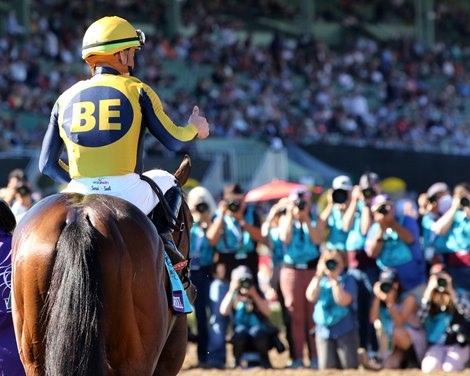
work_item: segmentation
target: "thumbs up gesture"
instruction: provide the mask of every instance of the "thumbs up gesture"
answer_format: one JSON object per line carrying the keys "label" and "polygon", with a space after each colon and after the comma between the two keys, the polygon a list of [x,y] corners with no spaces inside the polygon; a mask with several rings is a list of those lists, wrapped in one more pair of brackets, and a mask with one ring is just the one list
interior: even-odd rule
{"label": "thumbs up gesture", "polygon": [[198,115],[200,111],[198,106],[194,106],[192,113],[189,119],[188,123],[193,124],[195,125],[198,131],[198,138],[203,139],[207,138],[209,134],[209,126],[206,118],[202,116]]}

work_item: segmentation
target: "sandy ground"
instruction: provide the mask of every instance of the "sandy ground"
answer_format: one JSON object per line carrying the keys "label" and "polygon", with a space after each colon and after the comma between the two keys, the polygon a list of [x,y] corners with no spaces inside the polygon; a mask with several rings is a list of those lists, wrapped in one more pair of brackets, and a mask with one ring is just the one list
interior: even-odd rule
{"label": "sandy ground", "polygon": [[[336,376],[344,375],[351,376],[357,375],[370,376],[376,375],[381,376],[422,376],[423,374],[420,370],[416,369],[404,370],[383,370],[378,372],[363,370],[334,370],[320,371],[308,369],[292,370],[285,369],[288,357],[287,351],[279,355],[274,349],[270,353],[270,358],[274,368],[269,370],[265,370],[260,368],[241,369],[209,370],[196,368],[197,362],[196,346],[190,342],[188,348],[186,358],[182,369],[179,375],[186,376],[221,375],[226,376],[247,375],[270,376],[274,374],[279,375],[305,376],[314,374]],[[453,375],[470,376],[470,368],[461,373],[453,373]],[[449,373],[438,372],[431,375],[436,376],[450,375]],[[231,360],[229,355],[231,351],[229,347],[228,352],[228,364]]]}

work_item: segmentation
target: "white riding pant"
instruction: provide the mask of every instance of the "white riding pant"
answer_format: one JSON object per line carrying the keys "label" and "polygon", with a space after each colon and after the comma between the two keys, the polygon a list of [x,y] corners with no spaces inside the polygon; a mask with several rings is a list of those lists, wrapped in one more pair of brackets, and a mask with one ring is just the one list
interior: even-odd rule
{"label": "white riding pant", "polygon": [[[147,215],[148,215],[159,202],[158,197],[147,182],[141,179],[139,175],[135,173],[119,176],[106,176],[102,177],[73,179],[62,192],[74,192],[84,194],[106,194],[124,199],[135,205]],[[148,171],[143,174],[149,177],[159,186],[164,194],[172,187],[177,185],[177,181],[173,175],[164,170],[156,169]]]}

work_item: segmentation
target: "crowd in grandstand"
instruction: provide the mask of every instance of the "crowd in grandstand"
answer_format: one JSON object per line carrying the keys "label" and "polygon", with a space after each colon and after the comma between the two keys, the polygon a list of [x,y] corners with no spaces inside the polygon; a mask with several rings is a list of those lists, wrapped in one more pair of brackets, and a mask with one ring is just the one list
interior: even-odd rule
{"label": "crowd in grandstand", "polygon": [[[312,37],[290,37],[276,33],[268,44],[259,45],[250,33],[243,32],[243,24],[238,21],[219,19],[210,6],[203,6],[204,2],[197,2],[183,11],[183,23],[195,32],[168,39],[159,27],[161,11],[149,21],[157,31],[147,38],[147,44],[140,54],[136,75],[158,91],[172,87],[176,78],[162,67],[162,61],[177,59],[185,62],[186,69],[197,74],[197,66],[208,65],[214,68],[193,86],[162,94],[168,112],[178,121],[186,121],[187,103],[202,103],[207,118],[211,119],[212,133],[222,137],[279,137],[307,142],[315,141],[334,142],[341,141],[385,147],[427,149],[466,154],[470,151],[468,125],[465,120],[470,92],[470,77],[465,65],[469,51],[463,45],[438,43],[428,51],[419,42],[402,38],[387,42],[380,42],[367,37],[358,38],[341,49],[330,47]],[[89,22],[84,12],[73,2],[67,7],[57,6],[52,13],[33,12],[31,31],[23,30],[15,20],[14,12],[9,18],[7,34],[0,38],[2,66],[0,73],[0,89],[1,107],[10,111],[1,113],[2,128],[1,149],[39,145],[47,120],[34,130],[26,132],[17,115],[18,111],[48,116],[58,94],[88,74],[86,65],[79,62],[83,30]],[[206,22],[196,24],[191,15]]]}

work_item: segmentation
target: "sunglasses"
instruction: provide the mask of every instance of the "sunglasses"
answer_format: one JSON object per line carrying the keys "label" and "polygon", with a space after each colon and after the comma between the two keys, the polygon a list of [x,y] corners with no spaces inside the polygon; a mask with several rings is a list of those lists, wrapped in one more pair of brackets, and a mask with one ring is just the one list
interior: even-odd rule
{"label": "sunglasses", "polygon": [[138,29],[137,28],[136,33],[140,44],[142,47],[145,43],[146,39],[145,33],[142,30]]}

